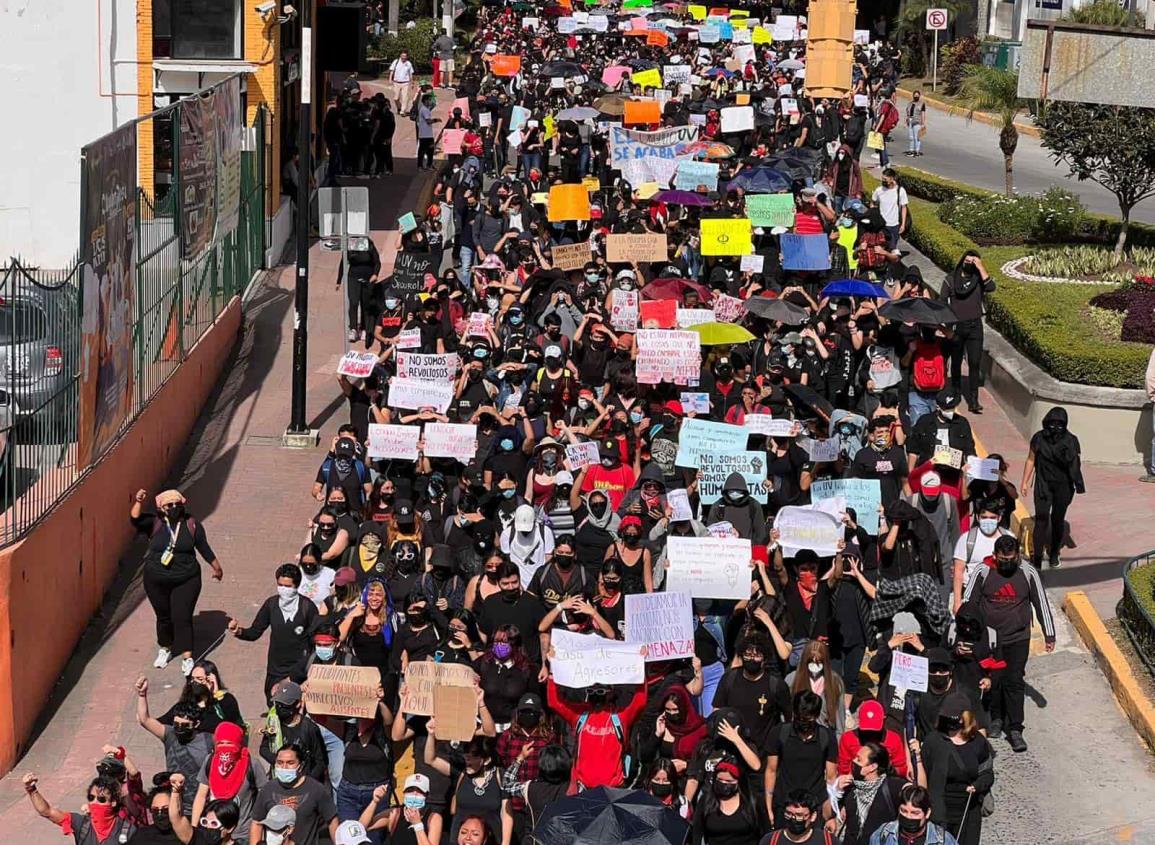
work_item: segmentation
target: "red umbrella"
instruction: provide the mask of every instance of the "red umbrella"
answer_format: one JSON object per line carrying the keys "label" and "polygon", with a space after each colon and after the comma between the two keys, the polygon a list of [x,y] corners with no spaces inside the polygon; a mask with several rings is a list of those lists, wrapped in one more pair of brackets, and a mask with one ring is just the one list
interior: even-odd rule
{"label": "red umbrella", "polygon": [[652,300],[664,300],[669,299],[682,300],[687,290],[697,291],[703,305],[708,304],[713,300],[713,292],[699,283],[679,277],[664,277],[653,280],[641,290],[643,296]]}

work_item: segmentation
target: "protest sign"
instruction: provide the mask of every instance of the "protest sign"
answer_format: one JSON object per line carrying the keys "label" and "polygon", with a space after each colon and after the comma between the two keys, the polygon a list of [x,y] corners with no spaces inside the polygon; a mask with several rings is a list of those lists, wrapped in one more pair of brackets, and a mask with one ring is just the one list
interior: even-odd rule
{"label": "protest sign", "polygon": [[478,711],[477,692],[471,687],[438,685],[433,688],[433,714],[436,721],[436,735],[438,740],[457,742],[466,742],[472,739],[477,730],[477,715]]}
{"label": "protest sign", "polygon": [[754,112],[752,106],[734,106],[721,109],[721,132],[726,133],[752,131],[754,127]]}
{"label": "protest sign", "polygon": [[439,663],[423,660],[415,660],[409,662],[406,668],[400,701],[400,712],[411,715],[434,716],[434,689],[439,686],[466,687],[472,693],[477,676],[469,665],[453,663]]}
{"label": "protest sign", "polygon": [[505,77],[510,77],[515,76],[520,72],[521,64],[521,59],[520,55],[505,55],[500,54],[494,55],[490,65],[490,69],[494,76]]}
{"label": "protest sign", "polygon": [[539,19],[536,17],[526,17],[522,19],[522,25],[523,29],[529,29],[536,30],[539,25]]}
{"label": "protest sign", "polygon": [[704,323],[713,322],[715,321],[714,313],[712,308],[704,308],[690,309],[676,308],[676,325],[680,328],[686,328]]}
{"label": "protest sign", "polygon": [[699,27],[698,32],[698,39],[701,44],[713,44],[718,43],[721,39],[721,31],[719,26],[711,24],[707,24]]}
{"label": "protest sign", "polygon": [[618,127],[610,127],[611,167],[620,171],[625,179],[635,186],[649,181],[668,184],[675,171],[679,156],[684,154],[687,148],[697,141],[699,131],[696,126],[680,126],[652,132],[637,131]]}
{"label": "protest sign", "polygon": [[649,662],[687,658],[694,656],[694,627],[691,596],[683,592],[660,592],[625,595],[625,631],[627,643],[648,648],[644,661]]}
{"label": "protest sign", "polygon": [[530,110],[520,106],[513,106],[511,113],[509,129],[516,132],[529,120],[531,114]]}
{"label": "protest sign", "polygon": [[[578,25],[577,21],[571,16],[558,17],[556,24],[558,34],[571,34],[576,32]],[[502,75],[496,73],[495,71],[495,75]]]}
{"label": "protest sign", "polygon": [[482,128],[488,128],[492,126],[493,114],[487,111],[485,112],[481,112],[478,116],[478,126]]}
{"label": "protest sign", "polygon": [[591,210],[588,192],[583,184],[577,183],[553,185],[549,190],[548,209],[548,221],[553,222],[578,221],[590,220]]}
{"label": "protest sign", "polygon": [[855,510],[858,524],[870,535],[876,536],[878,532],[878,512],[881,496],[879,479],[836,479],[814,481],[811,486],[811,495],[812,501],[842,496],[847,506]]}
{"label": "protest sign", "polygon": [[947,446],[938,445],[934,450],[932,457],[932,463],[939,466],[945,466],[957,469],[961,468],[963,460],[963,454],[961,450]]}
{"label": "protest sign", "polygon": [[[661,106],[657,101],[652,99],[625,101],[622,121],[625,126],[658,124],[661,120]],[[637,85],[637,79],[645,74],[635,74],[633,80]],[[655,69],[651,72],[657,75],[658,71]],[[660,74],[657,82],[660,86]]]}
{"label": "protest sign", "polygon": [[768,501],[768,493],[763,484],[766,479],[766,456],[765,452],[749,451],[723,453],[699,452],[698,491],[702,504],[711,504],[721,499],[724,485],[730,474],[736,472],[741,474],[746,484],[747,491],[752,499],[766,505]]}
{"label": "protest sign", "polygon": [[649,30],[646,40],[647,46],[666,47],[669,43],[669,36],[664,32],[657,30]]}
{"label": "protest sign", "polygon": [[619,263],[664,261],[668,260],[666,234],[609,234],[606,241],[607,261],[611,263]]}
{"label": "protest sign", "polygon": [[772,43],[772,38],[771,31],[760,25],[753,28],[751,40],[754,45],[768,44]]}
{"label": "protest sign", "polygon": [[981,458],[977,456],[968,456],[966,473],[969,478],[986,481],[995,481],[999,480],[1000,463],[998,458]]}
{"label": "protest sign", "polygon": [[817,463],[837,461],[840,450],[840,441],[835,438],[822,440],[808,439],[804,444],[800,441],[799,445],[804,445],[811,460]]}
{"label": "protest sign", "polygon": [[780,509],[775,518],[774,526],[779,534],[779,541],[788,556],[800,549],[810,549],[820,556],[831,556],[837,553],[839,540],[843,537],[842,525],[838,517],[824,511],[807,507],[786,506]]}
{"label": "protest sign", "polygon": [[754,226],[791,228],[795,221],[795,204],[793,194],[785,193],[783,194],[747,194],[746,199],[746,213]]}
{"label": "protest sign", "polygon": [[751,221],[746,218],[707,218],[700,221],[701,244],[701,254],[705,256],[738,256],[747,254],[753,251]]}
{"label": "protest sign", "polygon": [[868,45],[870,42],[870,30],[861,30],[855,29],[853,33],[853,44]]}
{"label": "protest sign", "polygon": [[377,353],[370,352],[364,352],[350,351],[345,353],[339,362],[337,369],[337,374],[352,378],[366,378],[371,375],[378,361]]}
{"label": "protest sign", "polygon": [[436,275],[440,266],[442,257],[440,250],[428,253],[418,253],[400,252],[396,254],[392,278],[392,282],[397,291],[403,295],[410,296],[416,295],[424,290],[425,278],[426,274]]}
{"label": "protest sign", "polygon": [[799,114],[798,102],[796,98],[782,98],[780,105],[782,113],[786,117],[797,115]]}
{"label": "protest sign", "polygon": [[467,464],[475,458],[477,447],[477,432],[475,424],[434,423],[426,423],[424,427],[424,453],[426,457],[439,457],[452,458]]}
{"label": "protest sign", "polygon": [[688,384],[692,381],[696,381],[700,373],[701,352],[700,347],[700,337],[697,333],[669,330],[638,330],[637,335],[638,355],[636,361],[636,377],[639,384],[657,384],[664,381],[680,384]]}
{"label": "protest sign", "polygon": [[418,442],[421,434],[419,426],[370,423],[368,429],[368,444],[367,453],[370,458],[409,460],[416,460],[418,456]]}
{"label": "protest sign", "polygon": [[701,453],[721,454],[745,452],[749,433],[744,427],[706,420],[684,418],[679,431],[679,447],[675,463],[678,466],[698,468]]}
{"label": "protest sign", "polygon": [[681,537],[670,535],[667,541],[667,554],[669,565],[666,581],[667,592],[688,592],[693,598],[749,599],[751,580],[750,574],[751,542],[747,539],[732,537]]}
{"label": "protest sign", "polygon": [[892,654],[892,661],[889,679],[891,686],[896,689],[909,690],[920,692],[927,692],[929,676],[929,661],[925,656],[907,654],[896,649]]}
{"label": "protest sign", "polygon": [[396,357],[397,363],[397,379],[414,379],[428,381],[450,381],[455,378],[460,367],[459,357],[456,353],[436,354],[423,354],[404,352],[398,352]]}
{"label": "protest sign", "polygon": [[313,664],[309,670],[303,700],[309,715],[329,715],[370,719],[375,719],[378,711],[377,689],[381,684],[380,671],[375,667]]}
{"label": "protest sign", "polygon": [[702,392],[681,392],[679,400],[685,414],[693,413],[708,414],[710,410],[709,394]]}
{"label": "protest sign", "polygon": [[720,294],[715,298],[713,307],[715,322],[736,322],[744,316],[746,310],[743,300],[726,294]]}
{"label": "protest sign", "polygon": [[617,332],[634,332],[637,328],[639,313],[639,295],[638,291],[613,290],[611,294],[611,327]]}
{"label": "protest sign", "polygon": [[673,489],[668,491],[666,496],[666,500],[671,512],[670,517],[671,522],[687,521],[691,520],[693,516],[693,512],[689,502],[688,494],[685,489]]}
{"label": "protest sign", "polygon": [[663,65],[662,72],[663,83],[668,86],[673,84],[690,83],[691,67],[686,64],[678,64],[676,65]]}
{"label": "protest sign", "polygon": [[763,272],[765,256],[756,254],[741,255],[740,262],[740,272],[760,273]]}
{"label": "protest sign", "polygon": [[390,381],[387,402],[390,407],[415,410],[432,407],[437,413],[444,413],[448,408],[454,396],[454,385],[450,382],[437,382],[395,378]]}
{"label": "protest sign", "polygon": [[601,15],[590,15],[587,26],[596,32],[603,33],[608,32],[609,18],[603,14]]}
{"label": "protest sign", "polygon": [[706,20],[707,15],[707,7],[703,5],[698,5],[690,4],[687,8],[693,20],[698,21]]}
{"label": "protest sign", "polygon": [[467,336],[473,336],[488,337],[488,334],[493,325],[493,320],[490,314],[483,312],[474,312],[469,315],[467,331]]}
{"label": "protest sign", "polygon": [[621,65],[614,65],[604,69],[602,75],[602,83],[612,88],[616,86],[623,76],[631,74],[632,70],[629,66]]}
{"label": "protest sign", "polygon": [[588,466],[595,465],[599,462],[599,450],[598,443],[593,441],[566,445],[566,459],[572,473]]}
{"label": "protest sign", "polygon": [[771,437],[795,437],[801,429],[801,424],[788,418],[775,418],[768,414],[755,414],[749,413],[745,415],[743,423],[745,428],[751,433]]}
{"label": "protest sign", "polygon": [[462,147],[466,131],[463,129],[445,129],[442,133],[442,146],[443,152],[447,155],[458,155],[462,153]]}
{"label": "protest sign", "polygon": [[826,235],[802,235],[787,233],[780,235],[780,244],[783,269],[805,271],[816,271],[829,270],[831,266],[829,240]]}
{"label": "protest sign", "polygon": [[566,271],[583,269],[586,263],[592,259],[589,241],[576,244],[556,245],[551,247],[552,265],[557,269]]}
{"label": "protest sign", "polygon": [[408,329],[399,332],[396,339],[395,345],[398,350],[417,348],[421,347],[421,336],[420,329]]}
{"label": "protest sign", "polygon": [[717,190],[719,167],[717,163],[686,160],[678,161],[675,177],[675,188],[680,190],[695,191],[702,185],[709,191]]}
{"label": "protest sign", "polygon": [[416,218],[413,212],[407,212],[398,219],[398,227],[403,234],[414,231],[417,227],[417,223]]}
{"label": "protest sign", "polygon": [[640,324],[642,328],[651,329],[673,329],[677,324],[677,304],[675,300],[643,300],[640,304]]}
{"label": "protest sign", "polygon": [[550,663],[555,684],[572,688],[583,688],[598,684],[614,685],[619,684],[639,684],[644,682],[644,659],[639,645],[613,640],[594,634],[577,634],[556,627],[550,633],[553,652]]}

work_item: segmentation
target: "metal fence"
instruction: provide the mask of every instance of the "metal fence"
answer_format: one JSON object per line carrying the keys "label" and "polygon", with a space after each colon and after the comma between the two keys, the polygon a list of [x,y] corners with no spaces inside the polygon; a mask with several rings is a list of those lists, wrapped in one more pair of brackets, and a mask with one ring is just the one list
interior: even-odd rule
{"label": "metal fence", "polygon": [[1132,558],[1124,564],[1122,573],[1123,587],[1123,595],[1116,607],[1116,616],[1139,656],[1149,671],[1155,673],[1155,621],[1147,608],[1152,600],[1152,587],[1154,582],[1144,579],[1148,593],[1144,600],[1138,594],[1139,587],[1133,581],[1134,572],[1141,568],[1151,566],[1155,559],[1155,549]]}
{"label": "metal fence", "polygon": [[[143,117],[116,132],[135,132],[136,183],[123,193],[126,204],[135,203],[128,255],[125,276],[113,290],[127,292],[112,303],[103,287],[94,297],[90,256],[83,239],[97,227],[104,236],[104,220],[82,222],[81,249],[71,266],[61,270],[40,269],[14,257],[0,271],[0,546],[16,541],[47,513],[103,454],[103,448],[92,452],[90,425],[83,410],[86,379],[94,380],[93,368],[120,366],[128,373],[116,418],[104,433],[108,442],[121,434],[140,413],[234,296],[241,294],[265,261],[268,115],[262,108],[242,133],[239,168],[228,178],[240,178],[222,194],[238,198],[236,209],[219,207],[216,171],[212,177],[212,220],[228,220],[190,249],[186,218],[201,186],[182,185],[182,176],[194,171],[182,160],[181,137],[190,133],[183,109],[202,107],[206,92]],[[93,326],[120,320],[115,333],[129,349],[117,348],[104,334],[94,342]],[[237,91],[236,110],[240,110],[239,89],[224,88],[235,78],[207,91],[209,97]],[[81,204],[86,203],[85,185],[94,175],[82,170]],[[116,233],[110,212],[107,232]]]}

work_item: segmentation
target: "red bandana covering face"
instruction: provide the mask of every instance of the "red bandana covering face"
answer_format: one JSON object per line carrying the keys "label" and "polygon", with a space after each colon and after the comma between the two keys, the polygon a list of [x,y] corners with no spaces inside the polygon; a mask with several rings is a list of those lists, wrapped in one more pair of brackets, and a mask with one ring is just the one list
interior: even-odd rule
{"label": "red bandana covering face", "polygon": [[244,731],[239,725],[223,721],[217,728],[214,734],[214,750],[210,760],[208,769],[210,790],[213,798],[231,800],[236,796],[244,782],[249,768],[249,751],[244,745]]}
{"label": "red bandana covering face", "polygon": [[89,815],[98,841],[102,842],[108,839],[111,834],[116,818],[116,808],[110,804],[102,804],[95,802],[89,802]]}

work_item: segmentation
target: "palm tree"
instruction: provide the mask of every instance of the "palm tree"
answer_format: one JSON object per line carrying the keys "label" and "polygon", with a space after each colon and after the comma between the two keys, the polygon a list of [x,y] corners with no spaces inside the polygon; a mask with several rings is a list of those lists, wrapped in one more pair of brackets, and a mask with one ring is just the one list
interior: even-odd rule
{"label": "palm tree", "polygon": [[1013,158],[1020,135],[1015,125],[1016,118],[1026,104],[1018,95],[1018,75],[1013,72],[980,65],[969,67],[962,81],[957,99],[961,109],[966,111],[968,119],[972,119],[976,111],[991,112],[1000,118],[999,147],[1003,154],[1005,167],[1005,188],[1007,196],[1012,196],[1014,187],[1013,174]]}

